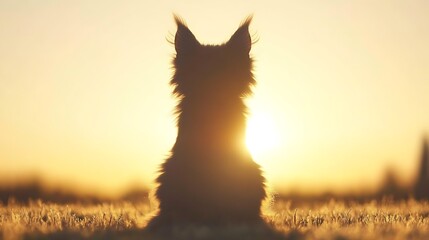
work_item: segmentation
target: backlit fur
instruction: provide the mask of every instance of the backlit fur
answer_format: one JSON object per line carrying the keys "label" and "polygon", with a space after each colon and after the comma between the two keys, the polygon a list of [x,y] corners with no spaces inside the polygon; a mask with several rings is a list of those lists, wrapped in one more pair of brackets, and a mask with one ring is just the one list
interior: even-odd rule
{"label": "backlit fur", "polygon": [[246,124],[246,107],[243,101],[245,97],[251,94],[251,89],[255,82],[252,73],[252,60],[249,56],[252,42],[248,29],[251,19],[250,17],[241,25],[228,42],[221,45],[201,45],[184,22],[176,17],[177,29],[174,42],[176,51],[176,55],[173,62],[175,71],[170,83],[174,88],[174,93],[178,100],[177,115],[178,134],[170,156],[162,165],[157,180],[158,186],[155,195],[159,201],[159,214],[151,221],[150,226],[163,226],[187,223],[204,224],[257,223],[261,221],[261,204],[266,196],[263,177],[259,165],[253,161],[244,143]]}

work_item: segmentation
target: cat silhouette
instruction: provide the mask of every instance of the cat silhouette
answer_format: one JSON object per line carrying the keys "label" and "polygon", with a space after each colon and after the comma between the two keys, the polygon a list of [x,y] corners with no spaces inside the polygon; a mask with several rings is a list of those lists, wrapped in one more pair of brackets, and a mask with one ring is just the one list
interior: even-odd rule
{"label": "cat silhouette", "polygon": [[246,114],[247,110],[244,99],[252,93],[252,88],[256,83],[252,73],[252,59],[249,55],[252,44],[249,28],[252,18],[248,17],[225,44],[217,45],[201,45],[182,19],[175,16],[177,27],[174,42],[176,53],[173,61],[174,74],[170,83],[174,88],[173,93],[178,100],[176,108],[178,134],[170,156],[161,166],[159,175],[155,181],[158,185],[155,194],[159,202],[159,213],[150,221],[149,226],[153,227],[187,223],[216,225],[220,224],[255,223],[261,222],[261,203],[266,198],[265,181],[259,165],[254,162],[244,143],[246,124]]}

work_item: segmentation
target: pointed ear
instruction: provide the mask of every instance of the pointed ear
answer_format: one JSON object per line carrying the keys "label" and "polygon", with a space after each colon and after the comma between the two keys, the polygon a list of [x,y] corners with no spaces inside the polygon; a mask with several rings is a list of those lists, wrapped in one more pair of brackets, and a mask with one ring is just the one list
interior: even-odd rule
{"label": "pointed ear", "polygon": [[248,53],[250,52],[252,43],[251,38],[249,32],[249,26],[251,22],[253,16],[249,16],[240,26],[232,36],[228,42],[227,44],[236,49],[243,52]]}
{"label": "pointed ear", "polygon": [[178,28],[175,37],[175,41],[174,41],[176,52],[181,54],[185,54],[192,53],[195,49],[197,47],[200,45],[199,43],[193,34],[186,25],[182,19],[177,16],[174,16],[175,20],[176,23]]}

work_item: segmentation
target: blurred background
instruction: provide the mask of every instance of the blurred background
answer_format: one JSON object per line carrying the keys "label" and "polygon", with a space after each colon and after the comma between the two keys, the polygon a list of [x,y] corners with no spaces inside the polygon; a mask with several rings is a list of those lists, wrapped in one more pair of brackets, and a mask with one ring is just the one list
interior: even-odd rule
{"label": "blurred background", "polygon": [[375,196],[388,192],[400,197],[427,195],[428,184],[429,84],[429,2],[424,0],[408,1],[391,0],[369,1],[304,0],[300,1],[146,1],[76,0],[18,1],[0,0],[0,199],[4,202],[9,199],[46,198],[51,200],[141,198],[151,189],[159,165],[168,155],[176,134],[173,112],[175,102],[168,83],[172,75],[171,61],[174,56],[174,46],[165,39],[173,39],[176,28],[172,13],[182,16],[201,43],[219,44],[226,41],[249,14],[255,14],[250,31],[257,41],[250,52],[255,60],[254,72],[258,83],[253,97],[247,100],[250,111],[246,143],[255,160],[262,165],[272,191],[289,197],[306,195]]}

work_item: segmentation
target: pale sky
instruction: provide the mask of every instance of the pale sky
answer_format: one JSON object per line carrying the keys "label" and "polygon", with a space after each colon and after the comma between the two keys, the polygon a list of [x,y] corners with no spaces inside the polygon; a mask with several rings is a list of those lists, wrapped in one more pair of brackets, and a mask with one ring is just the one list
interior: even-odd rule
{"label": "pale sky", "polygon": [[250,51],[255,60],[255,74],[258,84],[249,105],[254,118],[268,119],[272,133],[278,141],[260,151],[253,151],[256,161],[262,165],[271,185],[277,190],[347,190],[377,187],[387,166],[395,167],[404,180],[410,181],[416,169],[421,142],[425,132],[429,135],[429,1],[360,0],[350,1],[331,0],[325,1],[306,0],[302,1],[136,1],[32,0],[26,1],[0,0],[0,175],[9,179],[16,179],[29,173],[38,173],[54,183],[79,184],[79,188],[112,193],[131,183],[150,184],[156,175],[157,167],[165,159],[174,143],[176,133],[173,112],[175,102],[168,84],[172,74],[171,63],[175,48],[165,40],[173,38],[176,29],[171,13],[181,15],[200,42],[215,44],[225,42],[249,14],[255,14],[250,30],[258,41]]}

